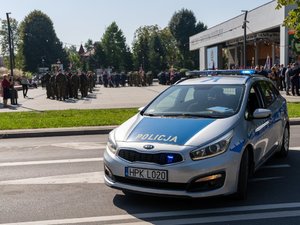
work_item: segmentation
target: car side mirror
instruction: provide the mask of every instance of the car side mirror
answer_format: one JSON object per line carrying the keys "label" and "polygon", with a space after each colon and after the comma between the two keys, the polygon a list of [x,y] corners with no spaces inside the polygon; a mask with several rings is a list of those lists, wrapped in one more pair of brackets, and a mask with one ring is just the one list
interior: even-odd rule
{"label": "car side mirror", "polygon": [[262,119],[270,117],[272,113],[271,110],[267,109],[260,108],[256,109],[253,113],[252,118],[255,119]]}

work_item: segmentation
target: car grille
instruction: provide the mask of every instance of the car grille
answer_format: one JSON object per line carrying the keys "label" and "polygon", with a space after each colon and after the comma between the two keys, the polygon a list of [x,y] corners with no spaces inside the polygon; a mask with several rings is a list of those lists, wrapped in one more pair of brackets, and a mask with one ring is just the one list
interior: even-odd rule
{"label": "car grille", "polygon": [[183,157],[179,154],[175,153],[141,153],[133,150],[129,150],[121,149],[118,154],[119,156],[120,157],[128,161],[133,162],[137,162],[135,161],[142,162],[147,162],[154,163],[158,164],[163,165],[169,164],[176,163],[183,161]]}

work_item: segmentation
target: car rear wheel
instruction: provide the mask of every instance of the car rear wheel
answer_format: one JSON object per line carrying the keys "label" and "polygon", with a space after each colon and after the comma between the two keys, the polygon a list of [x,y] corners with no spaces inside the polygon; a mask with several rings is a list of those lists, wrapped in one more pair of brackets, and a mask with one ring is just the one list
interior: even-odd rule
{"label": "car rear wheel", "polygon": [[284,130],[283,138],[280,150],[278,153],[278,156],[283,158],[287,157],[289,150],[289,142],[290,134],[288,126],[286,126]]}
{"label": "car rear wheel", "polygon": [[238,200],[243,200],[247,198],[247,190],[249,174],[249,151],[247,148],[243,153],[241,160],[239,173],[238,180],[237,192],[234,194],[234,198]]}

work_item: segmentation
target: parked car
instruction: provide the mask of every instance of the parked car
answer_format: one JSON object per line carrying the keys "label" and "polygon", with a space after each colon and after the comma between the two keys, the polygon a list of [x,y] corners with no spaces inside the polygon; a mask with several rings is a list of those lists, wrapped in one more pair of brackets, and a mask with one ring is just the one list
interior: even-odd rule
{"label": "parked car", "polygon": [[239,199],[245,199],[247,195],[247,183],[250,176],[270,157],[275,153],[282,157],[287,157],[289,149],[289,121],[286,101],[268,78],[253,74],[253,71],[227,71],[218,75],[218,71],[211,71],[200,72],[194,71],[193,75],[199,75],[201,77],[181,80],[163,92],[135,115],[110,133],[104,156],[105,183],[110,187],[122,190],[126,193],[131,192],[154,195],[194,197],[192,198],[225,195],[232,195]]}

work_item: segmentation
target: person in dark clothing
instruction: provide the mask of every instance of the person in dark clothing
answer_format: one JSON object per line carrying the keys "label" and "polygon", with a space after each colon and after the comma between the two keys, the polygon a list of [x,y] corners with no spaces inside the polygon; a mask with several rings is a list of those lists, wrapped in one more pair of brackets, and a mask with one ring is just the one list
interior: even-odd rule
{"label": "person in dark clothing", "polygon": [[81,98],[87,97],[88,83],[88,79],[86,75],[87,74],[81,73],[79,77],[80,79],[79,78],[80,82],[80,86]]}
{"label": "person in dark clothing", "polygon": [[300,96],[299,89],[299,80],[300,68],[298,63],[296,62],[294,65],[294,66],[292,70],[292,76],[290,77],[291,83],[291,87],[292,95],[295,96],[295,95]]}
{"label": "person in dark clothing", "polygon": [[64,101],[66,97],[65,92],[66,94],[67,80],[67,79],[65,75],[64,75],[60,70],[56,76],[55,80],[57,89],[57,100],[62,100]]}
{"label": "person in dark clothing", "polygon": [[4,107],[8,107],[7,102],[8,98],[10,98],[10,89],[11,83],[10,83],[7,75],[5,75],[4,74],[3,79],[1,83],[3,91],[3,103]]}
{"label": "person in dark clothing", "polygon": [[72,94],[73,98],[78,99],[78,92],[80,80],[79,82],[79,76],[75,73],[71,76],[71,80]]}

